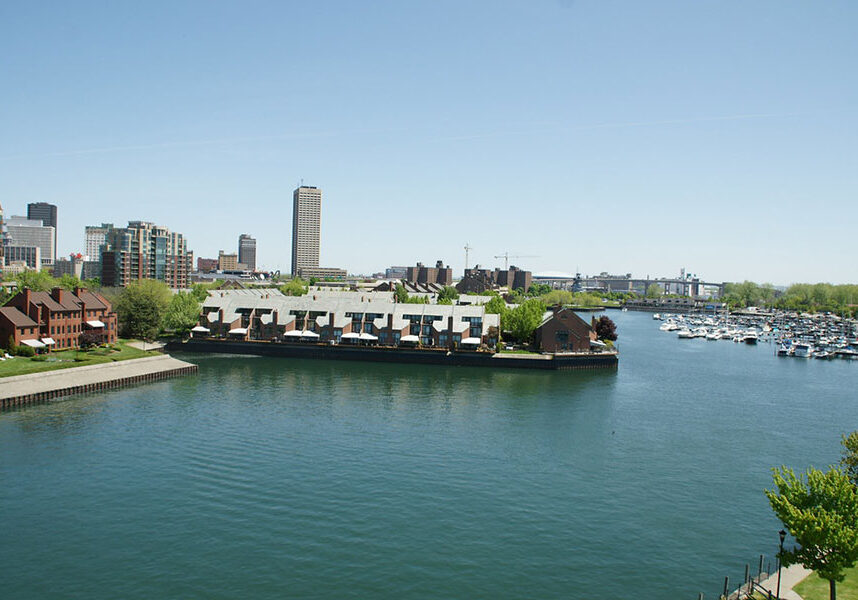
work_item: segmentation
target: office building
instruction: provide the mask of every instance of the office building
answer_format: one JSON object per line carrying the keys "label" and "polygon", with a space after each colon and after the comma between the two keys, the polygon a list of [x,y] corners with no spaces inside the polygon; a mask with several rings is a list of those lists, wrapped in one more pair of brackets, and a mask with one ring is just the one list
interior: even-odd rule
{"label": "office building", "polygon": [[218,259],[218,270],[223,271],[235,271],[239,269],[238,264],[238,255],[234,253],[226,253],[220,249]]}
{"label": "office building", "polygon": [[55,253],[55,227],[42,225],[43,220],[33,220],[19,216],[11,216],[6,223],[6,243],[10,246],[30,247],[35,246],[40,247],[41,257],[41,267],[51,267],[54,261]]}
{"label": "office building", "polygon": [[248,234],[240,234],[238,241],[238,262],[244,265],[247,270],[256,271],[257,264],[256,261],[256,239]]}
{"label": "office building", "polygon": [[170,231],[165,227],[142,221],[131,221],[126,228],[113,228],[108,232],[102,254],[102,285],[110,287],[123,287],[134,281],[144,279],[154,279],[163,281],[173,288],[188,288],[193,262],[193,253],[187,250],[185,240],[182,234]]}
{"label": "office building", "polygon": [[197,257],[197,271],[201,273],[207,273],[216,271],[218,268],[218,259],[211,258]]}
{"label": "office building", "polygon": [[31,220],[41,220],[43,226],[54,227],[53,238],[53,244],[54,252],[49,256],[44,256],[43,250],[43,258],[50,258],[50,264],[56,261],[57,231],[58,224],[57,219],[57,206],[48,203],[41,202],[37,203],[30,203],[27,207],[27,218]]}
{"label": "office building", "polygon": [[103,223],[99,226],[85,226],[85,241],[84,254],[88,256],[92,260],[98,260],[101,252],[101,246],[105,243],[107,234],[113,227],[113,223]]}
{"label": "office building", "polygon": [[7,245],[5,248],[5,255],[6,265],[10,265],[13,263],[23,263],[28,269],[37,270],[41,270],[42,266],[41,256],[41,249],[37,246],[19,246]]}
{"label": "office building", "polygon": [[317,269],[320,264],[320,222],[322,193],[319,188],[301,185],[293,193],[293,225],[292,248],[292,276],[298,276],[301,269]]}

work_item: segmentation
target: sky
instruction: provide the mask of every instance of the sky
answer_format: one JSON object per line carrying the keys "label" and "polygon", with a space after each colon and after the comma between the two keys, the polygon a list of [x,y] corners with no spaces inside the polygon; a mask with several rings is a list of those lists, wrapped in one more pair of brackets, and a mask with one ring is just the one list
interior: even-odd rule
{"label": "sky", "polygon": [[216,257],[218,250],[235,251],[240,233],[256,236],[260,266],[289,271],[292,191],[300,182],[323,189],[321,264],[360,273],[441,259],[460,274],[470,245],[470,265],[503,266],[502,253],[520,257],[509,261],[534,272],[631,273],[636,277],[677,275],[682,267],[708,281],[856,282],[858,271],[854,250],[858,218],[858,2],[736,1],[491,0],[262,2],[20,2],[0,2],[0,202],[6,215],[25,214],[27,202],[50,202],[59,206],[58,254],[83,251],[84,225],[145,219],[183,233],[196,256]]}

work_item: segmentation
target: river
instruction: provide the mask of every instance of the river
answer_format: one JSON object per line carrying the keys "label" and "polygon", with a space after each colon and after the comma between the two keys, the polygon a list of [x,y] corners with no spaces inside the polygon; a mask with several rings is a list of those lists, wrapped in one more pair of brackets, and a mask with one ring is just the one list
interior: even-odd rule
{"label": "river", "polygon": [[724,341],[682,340],[659,330],[649,314],[610,312],[618,326],[621,355],[617,372],[536,372],[230,356],[176,355],[200,365],[199,375],[0,413],[0,578],[3,598],[346,598],[641,599],[716,597],[726,575],[741,579],[745,564],[777,549],[779,527],[763,494],[773,466],[825,466],[839,460],[839,436],[858,426],[858,363],[776,358],[770,345],[747,346]]}

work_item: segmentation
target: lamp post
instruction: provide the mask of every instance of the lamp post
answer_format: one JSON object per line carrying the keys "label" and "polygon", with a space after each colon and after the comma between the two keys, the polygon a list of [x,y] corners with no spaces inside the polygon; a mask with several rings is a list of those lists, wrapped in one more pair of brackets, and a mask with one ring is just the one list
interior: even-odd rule
{"label": "lamp post", "polygon": [[778,555],[778,575],[777,584],[776,597],[780,600],[780,594],[781,572],[782,562],[783,546],[786,535],[786,531],[782,529],[779,531],[780,547],[780,551]]}

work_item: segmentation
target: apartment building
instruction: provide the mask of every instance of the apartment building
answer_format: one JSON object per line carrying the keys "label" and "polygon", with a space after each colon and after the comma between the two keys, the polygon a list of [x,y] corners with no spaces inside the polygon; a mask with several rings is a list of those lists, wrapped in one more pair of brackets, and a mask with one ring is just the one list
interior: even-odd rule
{"label": "apartment building", "polygon": [[298,276],[300,269],[312,269],[320,267],[320,232],[322,191],[317,187],[301,185],[293,193],[293,226],[292,249],[292,276]]}
{"label": "apartment building", "polygon": [[163,281],[173,288],[186,288],[189,284],[189,277],[193,263],[193,253],[187,250],[183,235],[152,223],[141,221],[131,221],[126,228],[113,228],[107,234],[102,253],[102,284],[106,286],[123,287],[134,281],[144,279],[153,279]]}
{"label": "apartment building", "polygon": [[452,285],[453,277],[452,270],[449,266],[445,266],[441,260],[437,260],[435,267],[426,267],[419,261],[416,266],[410,266],[406,268],[406,274],[405,279],[409,282],[423,284],[435,284],[443,286]]}

